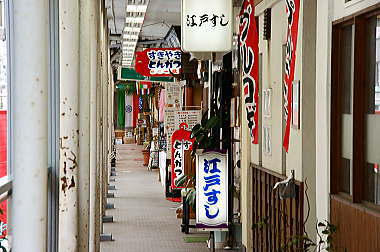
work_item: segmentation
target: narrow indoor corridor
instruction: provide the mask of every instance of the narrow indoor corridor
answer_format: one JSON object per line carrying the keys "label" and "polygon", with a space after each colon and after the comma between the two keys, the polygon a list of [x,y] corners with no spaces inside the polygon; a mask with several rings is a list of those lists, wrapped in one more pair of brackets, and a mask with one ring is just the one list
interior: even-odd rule
{"label": "narrow indoor corridor", "polygon": [[201,233],[186,235],[180,232],[181,219],[175,219],[176,209],[180,204],[165,200],[164,193],[164,189],[158,179],[158,170],[148,171],[147,167],[143,166],[143,158],[141,153],[142,147],[134,144],[128,145],[116,145],[118,152],[116,167],[116,171],[115,182],[111,182],[110,185],[115,185],[116,190],[110,192],[114,192],[115,198],[109,198],[107,203],[114,203],[115,209],[107,210],[106,215],[113,216],[114,223],[104,223],[104,233],[112,233],[114,241],[101,243],[101,252],[144,252],[148,251],[161,252],[196,252],[209,251],[204,243],[185,243],[183,237],[187,237],[192,236],[197,237],[208,236],[208,233]]}

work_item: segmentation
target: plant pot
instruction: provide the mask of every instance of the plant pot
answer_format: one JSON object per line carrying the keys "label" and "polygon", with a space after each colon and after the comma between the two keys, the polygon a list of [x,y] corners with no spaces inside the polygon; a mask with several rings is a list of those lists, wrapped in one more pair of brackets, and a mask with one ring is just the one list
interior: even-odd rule
{"label": "plant pot", "polygon": [[142,150],[143,156],[143,164],[144,166],[148,166],[149,162],[150,155],[150,151],[148,150]]}

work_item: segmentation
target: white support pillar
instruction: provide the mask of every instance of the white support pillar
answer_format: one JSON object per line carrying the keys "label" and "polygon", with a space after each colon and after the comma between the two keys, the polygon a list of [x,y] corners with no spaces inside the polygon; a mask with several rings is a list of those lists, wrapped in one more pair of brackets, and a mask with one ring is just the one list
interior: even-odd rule
{"label": "white support pillar", "polygon": [[102,29],[103,31],[102,11],[101,7],[102,5],[101,0],[97,0],[97,12],[98,20],[97,24],[98,30],[97,41],[98,45],[97,54],[97,82],[96,91],[97,103],[96,107],[97,119],[97,174],[96,195],[97,199],[96,204],[96,216],[97,224],[95,232],[98,240],[102,231],[102,206],[103,202],[102,183],[102,130],[102,91],[101,87],[102,83],[101,67],[102,43]]}
{"label": "white support pillar", "polygon": [[79,252],[89,252],[89,229],[90,179],[90,91],[91,79],[90,50],[90,7],[92,0],[80,0],[80,25],[79,29],[80,33],[80,44],[79,48],[80,56],[80,77],[79,94],[80,98],[79,103],[79,165],[79,181],[78,185],[79,207]]}
{"label": "white support pillar", "polygon": [[47,251],[47,194],[48,150],[48,43],[48,21],[49,13],[47,0],[14,0],[10,2],[13,7],[13,31],[11,30],[11,76],[11,128],[12,132],[10,148],[13,179],[13,193],[12,197],[10,230],[12,237],[12,252],[38,252]]}
{"label": "white support pillar", "polygon": [[97,181],[97,97],[96,93],[97,89],[97,61],[97,55],[98,45],[97,41],[98,35],[98,28],[97,24],[98,18],[97,9],[97,5],[96,1],[91,1],[89,8],[90,8],[90,55],[90,191],[89,234],[89,252],[96,252],[96,248],[98,247],[98,237],[96,233],[96,227],[100,225],[99,222],[100,220],[96,218],[96,212],[100,210],[97,207],[97,199],[96,195]]}
{"label": "white support pillar", "polygon": [[79,155],[78,150],[79,124],[78,120],[79,114],[78,96],[79,90],[79,4],[77,0],[67,0],[59,2],[60,34],[60,135],[60,185],[59,214],[59,252],[77,251],[78,241],[78,160]]}
{"label": "white support pillar", "polygon": [[330,128],[331,102],[330,104],[331,96],[331,53],[332,24],[332,15],[333,1],[318,1],[317,8],[317,21],[316,44],[318,58],[316,56],[316,80],[316,129],[316,172],[315,176],[316,180],[316,189],[317,195],[316,208],[317,220],[321,221],[325,220],[329,220],[330,212]]}
{"label": "white support pillar", "polygon": [[101,165],[102,175],[102,199],[103,197],[101,208],[102,206],[102,216],[106,215],[105,214],[105,208],[107,200],[108,185],[108,181],[107,179],[108,175],[106,163],[107,163],[107,130],[106,132],[107,124],[107,98],[106,100],[107,94],[107,62],[106,57],[107,53],[106,48],[106,37],[107,39],[106,32],[106,20],[104,10],[102,10],[101,17],[102,32],[101,35],[102,43],[101,47],[102,49],[101,59],[102,63],[101,76],[102,80],[101,85],[102,105],[101,109],[102,117],[102,161]]}

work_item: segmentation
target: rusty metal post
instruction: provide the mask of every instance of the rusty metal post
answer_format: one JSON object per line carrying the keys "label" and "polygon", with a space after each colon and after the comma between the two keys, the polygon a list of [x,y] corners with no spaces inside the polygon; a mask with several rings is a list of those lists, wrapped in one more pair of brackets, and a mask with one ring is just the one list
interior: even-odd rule
{"label": "rusty metal post", "polygon": [[79,108],[78,104],[79,92],[79,2],[76,0],[59,1],[59,14],[60,24],[59,28],[60,46],[60,139],[60,187],[59,210],[59,252],[77,251],[78,241],[78,161],[79,154],[78,151],[79,140]]}

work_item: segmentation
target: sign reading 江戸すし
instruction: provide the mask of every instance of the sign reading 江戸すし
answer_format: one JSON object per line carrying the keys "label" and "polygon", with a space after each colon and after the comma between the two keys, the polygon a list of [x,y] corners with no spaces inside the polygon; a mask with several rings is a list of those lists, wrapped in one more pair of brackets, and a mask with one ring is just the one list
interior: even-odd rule
{"label": "sign reading \u6c5f\u6238\u3059\u3057", "polygon": [[208,151],[210,152],[197,153],[196,156],[196,227],[200,229],[209,230],[225,230],[228,226],[228,160],[226,151],[223,153],[216,151]]}
{"label": "sign reading \u6c5f\u6238\u3059\u3057", "polygon": [[206,0],[208,1],[200,0],[182,0],[182,19],[181,23],[182,49],[187,52],[223,52],[230,51],[232,48],[233,21],[232,17],[233,9],[232,0]]}

